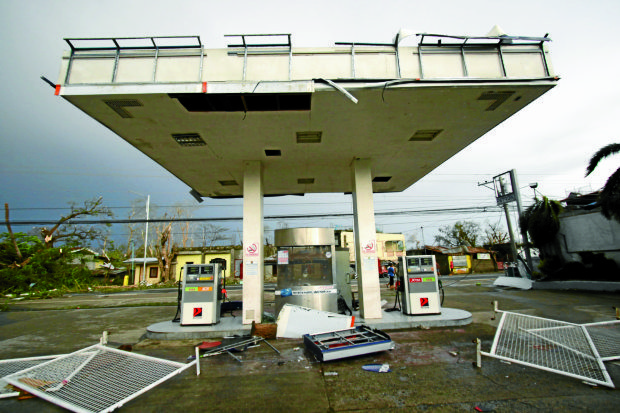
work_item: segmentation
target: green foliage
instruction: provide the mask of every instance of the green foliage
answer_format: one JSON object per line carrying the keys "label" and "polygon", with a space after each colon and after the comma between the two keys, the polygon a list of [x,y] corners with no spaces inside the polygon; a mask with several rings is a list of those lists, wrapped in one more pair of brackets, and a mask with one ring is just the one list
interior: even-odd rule
{"label": "green foliage", "polygon": [[[599,202],[601,206],[602,214],[608,219],[614,219],[620,222],[620,168],[618,168],[608,179],[599,196]],[[601,160],[611,155],[620,153],[620,143],[613,143],[605,146],[595,153],[590,160],[589,164],[586,171],[586,177],[593,172]]]}
{"label": "green foliage", "polygon": [[[17,293],[35,293],[49,295],[50,291],[66,289],[86,289],[86,286],[93,284],[92,272],[79,259],[79,255],[71,254],[71,247],[87,247],[89,242],[103,238],[104,234],[103,229],[99,226],[88,224],[83,225],[74,223],[74,219],[89,216],[112,216],[111,210],[103,205],[102,198],[87,201],[82,205],[71,204],[70,213],[60,218],[52,228],[38,228],[40,238],[22,233],[15,233],[12,239],[9,233],[0,233],[0,294]],[[55,248],[54,243],[62,244],[62,248]]]}
{"label": "green foliage", "polygon": [[452,226],[445,226],[438,229],[440,234],[435,236],[435,242],[440,245],[452,247],[461,246],[478,246],[478,243],[481,231],[480,225],[478,223],[470,221],[458,221]]}
{"label": "green foliage", "polygon": [[6,265],[10,265],[17,262],[19,264],[31,256],[44,246],[38,238],[38,237],[19,232],[14,234],[14,237],[22,256],[21,260],[18,256],[9,234],[8,232],[0,234],[0,266]]}
{"label": "green foliage", "polygon": [[559,215],[562,211],[562,207],[560,203],[543,196],[542,199],[538,200],[526,209],[521,218],[520,222],[521,230],[526,231],[530,236],[534,245],[541,250],[544,246],[554,242],[560,227]]}
{"label": "green foliage", "polygon": [[28,264],[23,266],[3,265],[0,269],[0,292],[4,294],[11,293],[20,293],[37,291],[42,292],[55,289],[71,288],[77,285],[92,282],[92,274],[88,269],[80,265],[70,265],[70,258],[62,249],[52,248],[42,248],[31,255]]}

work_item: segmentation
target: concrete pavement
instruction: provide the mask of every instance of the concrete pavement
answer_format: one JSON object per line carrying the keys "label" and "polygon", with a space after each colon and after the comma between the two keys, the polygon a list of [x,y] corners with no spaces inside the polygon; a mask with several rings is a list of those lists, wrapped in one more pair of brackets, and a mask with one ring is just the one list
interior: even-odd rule
{"label": "concrete pavement", "polygon": [[[463,326],[407,329],[388,332],[397,346],[392,351],[326,363],[318,363],[305,351],[301,340],[282,339],[269,341],[280,351],[279,355],[265,344],[238,354],[242,363],[225,354],[201,359],[202,374],[198,376],[190,369],[123,406],[120,412],[186,412],[211,411],[252,412],[264,411],[326,412],[423,411],[444,412],[481,410],[503,412],[564,411],[606,412],[615,410],[620,402],[620,393],[615,389],[588,386],[578,380],[484,357],[481,369],[474,368],[475,346],[471,343],[477,337],[482,340],[483,350],[489,350],[498,320],[493,320],[492,301],[497,300],[501,309],[577,323],[613,320],[616,314],[613,307],[620,306],[620,294],[600,292],[530,290],[525,291],[492,287],[493,278],[442,277],[446,292],[444,306],[471,312],[473,323]],[[0,359],[67,353],[97,343],[103,330],[109,331],[111,345],[132,344],[134,352],[184,362],[192,352],[197,340],[157,340],[145,338],[146,326],[172,319],[176,311],[176,294],[167,292],[129,295],[93,295],[9,302],[10,312],[0,312]],[[0,412],[59,412],[64,410],[37,398],[28,400],[0,399]],[[389,363],[392,372],[381,374],[362,370],[362,366],[370,363]],[[620,366],[612,362],[606,364],[612,379],[620,387]],[[394,293],[384,288],[382,293],[389,309],[393,303]],[[266,311],[273,305],[273,292],[265,292]]]}

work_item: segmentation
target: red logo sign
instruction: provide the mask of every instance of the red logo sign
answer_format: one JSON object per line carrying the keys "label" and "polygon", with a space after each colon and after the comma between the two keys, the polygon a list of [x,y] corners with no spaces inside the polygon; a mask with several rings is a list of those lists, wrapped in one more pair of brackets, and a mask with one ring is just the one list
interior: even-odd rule
{"label": "red logo sign", "polygon": [[409,283],[413,283],[422,282],[422,278],[409,278]]}
{"label": "red logo sign", "polygon": [[252,243],[246,247],[246,256],[257,256],[258,254],[258,246],[256,243]]}
{"label": "red logo sign", "polygon": [[421,297],[420,299],[420,303],[421,307],[429,307],[429,299],[426,297]]}
{"label": "red logo sign", "polygon": [[375,253],[375,241],[373,240],[369,240],[363,248],[363,252],[369,254]]}
{"label": "red logo sign", "polygon": [[201,318],[202,316],[202,308],[198,307],[200,308],[193,308],[193,317],[196,318]]}

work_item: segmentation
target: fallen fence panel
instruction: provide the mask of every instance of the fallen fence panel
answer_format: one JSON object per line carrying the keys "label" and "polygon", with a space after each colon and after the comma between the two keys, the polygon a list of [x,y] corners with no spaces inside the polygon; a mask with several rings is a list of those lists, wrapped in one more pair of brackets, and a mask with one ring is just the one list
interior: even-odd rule
{"label": "fallen fence panel", "polygon": [[[582,325],[516,313],[496,310],[502,314],[490,352],[480,352],[484,355],[560,374],[613,388],[614,385],[602,361],[612,359],[606,354],[618,353],[617,335],[620,324],[606,323],[604,328],[597,323]],[[597,345],[605,346],[604,352],[605,356],[600,356]]]}
{"label": "fallen fence panel", "polygon": [[620,359],[620,320],[611,321],[583,324],[582,326],[586,329],[599,353],[603,361],[608,361]]}
{"label": "fallen fence panel", "polygon": [[94,345],[67,355],[59,357],[5,377],[7,382],[52,403],[75,412],[92,413],[110,412],[195,364],[194,362],[185,364],[110,348],[100,345]]}
{"label": "fallen fence panel", "polygon": [[0,398],[5,398],[18,396],[20,393],[11,388],[9,384],[4,379],[4,377],[18,372],[40,364],[47,361],[59,357],[59,355],[52,356],[47,356],[23,358],[19,358],[3,360],[0,360]]}

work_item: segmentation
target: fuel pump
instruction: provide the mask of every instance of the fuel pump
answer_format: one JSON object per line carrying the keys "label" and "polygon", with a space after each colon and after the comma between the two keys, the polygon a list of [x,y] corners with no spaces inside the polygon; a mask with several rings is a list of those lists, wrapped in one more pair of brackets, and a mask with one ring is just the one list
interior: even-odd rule
{"label": "fuel pump", "polygon": [[402,298],[402,310],[404,314],[412,315],[435,314],[441,314],[441,305],[435,259],[434,255],[402,256],[402,266],[399,292]]}
{"label": "fuel pump", "polygon": [[183,267],[181,310],[180,323],[182,326],[191,325],[201,325],[218,324],[220,317],[220,303],[222,299],[221,282],[221,266],[217,263],[210,264],[188,264]]}

